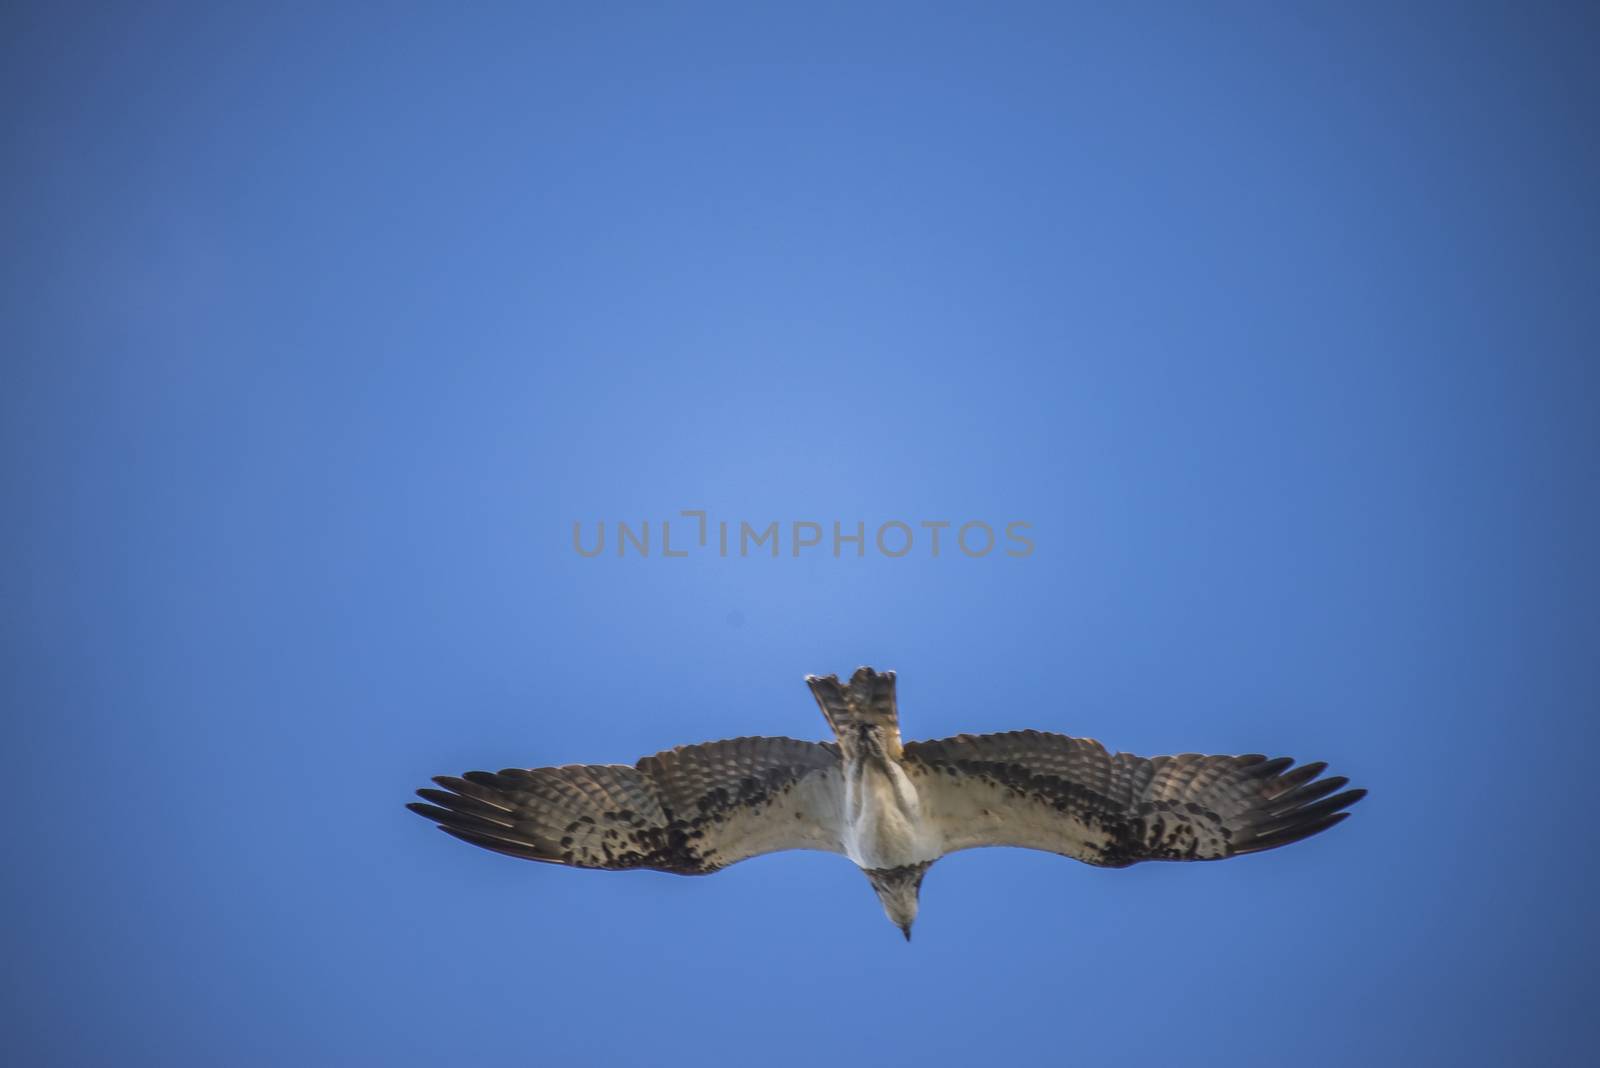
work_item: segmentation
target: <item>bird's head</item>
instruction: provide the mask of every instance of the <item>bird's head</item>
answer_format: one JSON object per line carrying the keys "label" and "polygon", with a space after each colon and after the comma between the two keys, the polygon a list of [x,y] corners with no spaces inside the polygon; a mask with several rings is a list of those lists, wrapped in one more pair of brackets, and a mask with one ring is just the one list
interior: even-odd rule
{"label": "bird's head", "polygon": [[889,869],[867,869],[866,873],[888,917],[903,933],[908,942],[911,937],[911,928],[918,911],[920,887],[926,872],[931,865],[931,861],[926,863],[910,865]]}

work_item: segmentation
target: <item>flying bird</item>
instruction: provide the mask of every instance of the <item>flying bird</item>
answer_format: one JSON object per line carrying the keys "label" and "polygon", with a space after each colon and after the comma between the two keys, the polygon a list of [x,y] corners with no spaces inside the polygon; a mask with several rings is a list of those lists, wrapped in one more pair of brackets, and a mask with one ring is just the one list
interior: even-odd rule
{"label": "flying bird", "polygon": [[889,918],[909,940],[923,880],[932,863],[951,852],[982,846],[1014,846],[1047,851],[1113,869],[1148,860],[1218,860],[1272,849],[1318,834],[1343,820],[1366,790],[1345,790],[1345,776],[1322,777],[1322,761],[1299,766],[1288,757],[1111,754],[1096,740],[1030,730],[902,743],[893,674],[862,667],[845,683],[833,675],[805,679],[836,738],[822,743],[778,737],[749,737],[683,746],[643,758],[635,765],[573,765],[436,777],[409,808],[463,841],[514,857],[584,868],[649,869],[687,875],[709,874],[752,856],[796,848],[844,854],[864,871]]}

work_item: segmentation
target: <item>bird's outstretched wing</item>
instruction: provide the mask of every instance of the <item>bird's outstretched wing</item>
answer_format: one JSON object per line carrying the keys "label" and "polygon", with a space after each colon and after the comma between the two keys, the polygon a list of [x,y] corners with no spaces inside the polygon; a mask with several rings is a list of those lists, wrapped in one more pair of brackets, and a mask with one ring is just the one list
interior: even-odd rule
{"label": "bird's outstretched wing", "polygon": [[707,874],[751,856],[788,849],[842,850],[839,821],[842,780],[837,747],[792,739],[749,737],[678,747],[627,765],[573,765],[435,777],[441,788],[417,791],[427,801],[406,806],[462,840],[515,857],[579,867],[610,869],[647,868],[683,874]]}
{"label": "bird's outstretched wing", "polygon": [[904,767],[916,778],[930,817],[941,826],[949,851],[983,846],[1010,845],[1054,852],[1100,866],[1120,867],[1144,860],[1212,860],[1266,850],[1311,836],[1345,819],[1345,809],[1365,796],[1366,790],[1340,791],[1349,781],[1343,777],[1318,778],[1327,765],[1313,762],[1291,770],[1291,758],[1184,755],[1149,758],[1109,753],[1096,741],[1031,730],[906,743]]}

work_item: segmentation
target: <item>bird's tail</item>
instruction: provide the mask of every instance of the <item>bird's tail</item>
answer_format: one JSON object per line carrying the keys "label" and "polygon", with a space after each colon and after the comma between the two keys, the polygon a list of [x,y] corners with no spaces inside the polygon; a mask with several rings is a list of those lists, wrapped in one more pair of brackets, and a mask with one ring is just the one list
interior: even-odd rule
{"label": "bird's tail", "polygon": [[863,743],[878,742],[888,759],[899,760],[902,750],[895,690],[895,674],[892,670],[881,673],[865,666],[858,668],[847,683],[841,683],[836,675],[807,676],[806,680],[825,717],[834,731],[846,757],[850,758],[861,751]]}

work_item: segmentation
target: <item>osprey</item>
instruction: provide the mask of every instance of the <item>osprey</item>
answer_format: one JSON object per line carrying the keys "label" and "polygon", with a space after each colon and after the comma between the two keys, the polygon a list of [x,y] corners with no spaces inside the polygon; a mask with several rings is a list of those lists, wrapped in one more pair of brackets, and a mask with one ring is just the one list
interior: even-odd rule
{"label": "osprey", "polygon": [[862,667],[844,684],[834,675],[806,679],[837,740],[832,743],[755,736],[680,747],[643,758],[635,765],[572,765],[435,777],[442,790],[419,789],[426,802],[407,805],[459,839],[513,857],[585,868],[616,870],[642,868],[689,875],[711,873],[750,857],[793,848],[842,853],[865,871],[888,917],[909,939],[923,877],[934,861],[954,851],[982,846],[1015,846],[1049,851],[1098,866],[1116,868],[1147,860],[1217,860],[1271,849],[1310,837],[1342,821],[1366,790],[1344,790],[1346,777],[1320,778],[1325,762],[1294,768],[1290,757],[1184,755],[1147,758],[1108,752],[1098,741],[1030,730],[902,743],[893,674]]}

